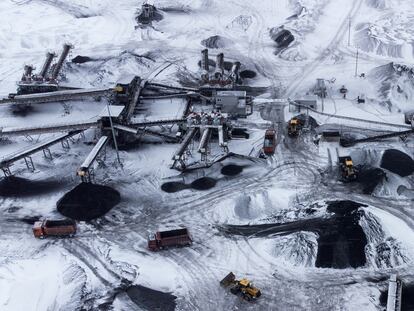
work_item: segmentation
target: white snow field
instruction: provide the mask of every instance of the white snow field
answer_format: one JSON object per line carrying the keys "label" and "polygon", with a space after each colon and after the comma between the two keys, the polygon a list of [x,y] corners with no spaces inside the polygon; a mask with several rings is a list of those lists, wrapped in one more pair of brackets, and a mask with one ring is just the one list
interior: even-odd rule
{"label": "white snow field", "polygon": [[[229,140],[229,150],[235,154],[209,166],[182,173],[169,167],[178,145],[144,135],[143,143],[118,151],[123,165],[118,165],[114,147],[107,145],[105,162],[95,164],[96,183],[112,187],[121,193],[121,202],[103,216],[88,222],[80,221],[75,237],[35,239],[31,230],[34,219],[62,219],[55,204],[64,194],[80,183],[76,171],[100,137],[99,129],[87,129],[84,137],[75,136],[68,151],[57,144],[50,148],[54,158],[46,159],[41,151],[31,156],[36,170],[29,172],[23,159],[13,164],[12,173],[23,180],[22,195],[7,193],[5,178],[0,176],[0,311],[156,310],[153,304],[176,297],[175,301],[165,305],[160,310],[385,310],[380,297],[387,291],[389,275],[397,273],[404,283],[414,288],[414,175],[402,176],[383,168],[386,177],[364,194],[362,183],[341,183],[337,176],[337,155],[348,153],[361,168],[379,168],[383,154],[389,149],[397,149],[414,159],[414,135],[358,144],[346,149],[331,141],[316,141],[322,129],[337,130],[360,138],[382,133],[409,130],[411,125],[404,123],[404,113],[414,109],[414,6],[411,0],[152,0],[1,0],[0,8],[0,99],[15,91],[25,64],[33,64],[40,71],[47,51],[60,52],[65,42],[75,45],[64,66],[60,84],[79,88],[112,87],[119,81],[135,75],[152,82],[195,88],[200,82],[199,62],[204,40],[216,35],[219,48],[209,47],[210,59],[222,51],[226,62],[241,61],[242,70],[252,70],[257,76],[243,81],[247,86],[267,88],[254,99],[253,114],[234,123],[248,130],[249,138]],[[11,104],[0,104],[0,162],[7,156],[59,134],[40,134],[6,137],[1,134],[2,129],[96,121],[108,100],[85,99],[54,103],[34,104],[24,113],[16,113]],[[287,136],[286,121],[299,114],[287,102],[311,94],[318,78],[325,79],[327,95],[309,115],[320,125],[295,138]],[[133,120],[138,122],[181,118],[185,107],[184,99],[145,99]],[[187,227],[193,239],[192,246],[152,252],[147,249],[147,236],[157,230]],[[239,278],[246,277],[261,289],[262,296],[249,303],[218,284],[231,270]],[[186,189],[169,193],[160,188],[168,181],[189,184],[202,177],[214,179],[214,187],[204,190]],[[164,18],[145,27],[136,23],[137,12],[144,2],[155,5]],[[278,144],[274,154],[266,159],[258,158],[266,129],[272,126],[278,128]],[[270,29],[284,26],[296,39],[287,47],[279,48],[269,35]],[[145,292],[139,299],[131,286],[141,286],[169,294],[167,299]],[[356,210],[339,210],[329,204],[333,201],[353,201],[361,205]],[[229,164],[242,169],[236,175],[222,173]],[[77,55],[91,57],[91,61],[79,64],[70,62]],[[213,141],[211,159],[222,155],[217,143]],[[412,299],[407,298],[402,310],[414,310]],[[345,99],[338,90],[344,85],[349,90]],[[190,159],[198,162],[200,155],[194,150]],[[166,134],[175,135],[176,127],[166,128]],[[365,98],[365,103],[357,103],[357,96]],[[210,109],[198,106],[197,111]]]}

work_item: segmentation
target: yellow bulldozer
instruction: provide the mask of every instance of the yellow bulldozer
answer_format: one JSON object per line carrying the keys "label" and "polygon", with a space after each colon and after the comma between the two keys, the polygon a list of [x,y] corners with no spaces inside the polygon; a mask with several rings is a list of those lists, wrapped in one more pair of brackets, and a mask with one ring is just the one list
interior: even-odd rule
{"label": "yellow bulldozer", "polygon": [[261,291],[257,288],[253,286],[253,285],[248,279],[244,278],[240,280],[236,280],[236,279],[235,275],[231,272],[220,282],[220,285],[224,287],[229,288],[231,293],[235,295],[241,296],[244,300],[250,301],[254,300],[261,296]]}

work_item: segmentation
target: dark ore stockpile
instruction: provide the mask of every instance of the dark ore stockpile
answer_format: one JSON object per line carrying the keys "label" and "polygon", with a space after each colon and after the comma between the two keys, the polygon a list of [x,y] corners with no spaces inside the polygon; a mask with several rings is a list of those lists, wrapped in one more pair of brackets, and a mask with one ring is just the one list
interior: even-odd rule
{"label": "dark ore stockpile", "polygon": [[240,77],[243,79],[251,79],[255,78],[257,74],[256,73],[255,71],[249,70],[244,70],[240,72]]}
{"label": "dark ore stockpile", "polygon": [[104,215],[116,205],[120,202],[120,196],[119,192],[107,186],[98,185],[90,183],[81,183],[62,197],[57,203],[57,210],[63,215],[69,218],[81,221],[89,221]]}
{"label": "dark ore stockpile", "polygon": [[376,186],[382,182],[386,177],[386,174],[382,169],[373,167],[363,166],[359,166],[357,167],[358,171],[358,176],[357,181],[362,187],[362,192],[365,194],[370,194],[375,190]]}
{"label": "dark ore stockpile", "polygon": [[204,190],[208,190],[212,188],[216,185],[217,181],[216,179],[208,177],[203,177],[193,181],[191,184],[186,184],[182,182],[168,182],[161,185],[161,190],[168,193],[172,193],[180,191],[185,189]]}
{"label": "dark ore stockpile", "polygon": [[389,149],[384,152],[381,162],[381,167],[390,171],[403,177],[411,175],[414,171],[414,160],[408,155],[398,150],[394,149]]}
{"label": "dark ore stockpile", "polygon": [[240,174],[243,170],[243,166],[238,165],[234,164],[229,164],[227,165],[222,167],[221,171],[221,175],[222,174],[226,176],[234,176]]}
{"label": "dark ore stockpile", "polygon": [[196,190],[208,190],[214,187],[215,186],[217,181],[215,179],[208,177],[203,177],[198,179],[197,179],[191,183],[191,187]]}
{"label": "dark ore stockpile", "polygon": [[59,181],[53,180],[34,181],[32,180],[14,176],[9,176],[11,177],[6,177],[0,180],[0,196],[7,197],[16,197],[31,196],[40,195],[52,192],[62,187],[63,183]]}
{"label": "dark ore stockpile", "polygon": [[[402,289],[401,310],[402,311],[414,311],[414,283],[409,284],[405,284],[403,283]],[[385,307],[387,303],[388,289],[382,292],[381,291],[380,300],[380,304],[384,307]]]}
{"label": "dark ore stockpile", "polygon": [[72,63],[80,64],[88,62],[93,61],[93,59],[87,56],[84,56],[78,55],[72,59]]}
{"label": "dark ore stockpile", "polygon": [[228,234],[234,234],[253,237],[271,236],[273,234],[288,234],[301,231],[306,231],[315,232],[319,235],[318,240],[318,248],[315,266],[323,268],[331,268],[342,269],[351,267],[355,268],[364,266],[366,262],[365,249],[367,242],[366,236],[358,222],[363,212],[358,210],[363,205],[352,201],[333,201],[328,203],[328,212],[334,214],[329,218],[314,218],[301,220],[285,223],[276,223],[252,225],[229,225],[224,227],[223,231]]}
{"label": "dark ore stockpile", "polygon": [[186,189],[190,188],[190,186],[184,183],[180,182],[168,182],[161,185],[161,189],[165,192],[169,193],[173,193]]}
{"label": "dark ore stockpile", "polygon": [[332,219],[332,225],[320,232],[318,240],[318,250],[315,267],[332,268],[337,268],[339,269],[351,267],[356,268],[366,264],[365,248],[367,241],[365,234],[358,223],[361,211],[357,210],[364,205],[351,201],[333,201],[328,203],[328,211],[335,214]]}
{"label": "dark ore stockpile", "polygon": [[145,310],[152,311],[156,310],[165,311],[171,311],[175,310],[176,304],[175,300],[177,297],[171,294],[158,291],[139,285],[135,285],[128,288],[126,292],[128,296],[136,305]]}
{"label": "dark ore stockpile", "polygon": [[201,45],[205,46],[207,48],[215,49],[224,48],[229,46],[233,44],[233,42],[229,39],[224,37],[218,36],[220,35],[215,35],[201,41]]}

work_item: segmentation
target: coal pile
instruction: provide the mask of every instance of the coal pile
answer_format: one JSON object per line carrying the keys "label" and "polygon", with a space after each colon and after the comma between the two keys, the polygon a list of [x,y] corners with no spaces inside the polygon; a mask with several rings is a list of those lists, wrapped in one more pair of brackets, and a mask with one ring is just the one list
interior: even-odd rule
{"label": "coal pile", "polygon": [[290,31],[279,27],[277,28],[272,28],[269,33],[271,38],[276,44],[278,48],[284,48],[288,47],[290,43],[294,41],[294,37]]}
{"label": "coal pile", "polygon": [[53,180],[35,181],[27,179],[14,176],[10,176],[4,178],[0,180],[0,196],[7,197],[17,197],[32,196],[44,194],[52,192],[57,189],[63,186],[63,183]]}
{"label": "coal pile", "polygon": [[252,79],[256,77],[257,75],[255,71],[249,70],[244,70],[240,72],[240,77],[243,79]]}
{"label": "coal pile", "polygon": [[357,181],[362,187],[362,192],[365,194],[370,194],[374,191],[378,184],[379,184],[386,178],[386,174],[382,169],[373,167],[363,166],[358,166],[357,168],[358,172],[358,176]]}
{"label": "coal pile", "polygon": [[77,55],[76,57],[72,59],[72,63],[80,64],[88,62],[93,61],[93,59],[87,56],[85,56]]}
{"label": "coal pile", "polygon": [[191,184],[186,184],[182,182],[168,182],[161,185],[161,190],[168,193],[172,193],[184,190],[185,189],[204,190],[208,190],[212,188],[216,185],[217,181],[216,179],[208,177],[203,177],[193,181]]}
{"label": "coal pile", "polygon": [[333,218],[332,226],[327,227],[324,231],[320,232],[318,240],[318,251],[315,266],[325,268],[333,268],[342,269],[350,267],[357,268],[366,264],[365,248],[367,241],[365,234],[359,224],[359,221],[362,211],[358,211],[359,207],[364,205],[351,201],[333,201],[328,203],[328,211],[336,214]]}
{"label": "coal pile", "polygon": [[[405,284],[403,283],[402,289],[401,310],[402,311],[414,311],[414,283]],[[389,290],[385,290],[387,291],[381,292],[380,299],[380,304],[385,307],[387,303],[388,291]]]}
{"label": "coal pile", "polygon": [[309,116],[304,115],[306,114],[301,114],[296,116],[295,116],[300,122],[303,125],[305,125],[307,117],[308,119],[308,124],[311,129],[317,128],[319,125],[316,120],[313,117]]}
{"label": "coal pile", "polygon": [[222,174],[226,176],[234,176],[240,174],[243,170],[243,166],[232,164],[228,164],[230,165],[223,166],[221,170],[221,174]]}
{"label": "coal pile", "polygon": [[411,175],[414,171],[414,160],[408,155],[398,150],[394,149],[389,149],[384,152],[381,162],[381,167],[401,176],[404,177]]}
{"label": "coal pile", "polygon": [[57,203],[57,210],[63,215],[69,218],[81,221],[89,221],[104,215],[116,205],[120,202],[120,196],[119,192],[107,186],[98,185],[90,183],[81,183],[62,197]]}
{"label": "coal pile", "polygon": [[199,190],[208,190],[214,187],[215,186],[217,181],[215,179],[208,177],[204,177],[197,179],[191,183],[191,187],[194,189]]}
{"label": "coal pile", "polygon": [[145,310],[151,311],[155,310],[166,311],[171,311],[175,310],[176,306],[176,301],[175,301],[177,297],[171,294],[155,290],[139,285],[135,285],[128,288],[126,292],[128,296],[136,305]]}
{"label": "coal pile", "polygon": [[224,37],[218,36],[220,35],[215,35],[201,41],[201,44],[207,48],[215,49],[224,48],[230,46],[233,42],[229,39]]}
{"label": "coal pile", "polygon": [[165,192],[170,193],[174,193],[182,190],[191,188],[190,186],[184,183],[180,182],[168,182],[161,185],[161,189]]}
{"label": "coal pile", "polygon": [[284,223],[272,223],[252,225],[228,225],[221,229],[226,233],[231,234],[241,235],[249,237],[266,237],[275,234],[284,235],[302,231],[314,232],[318,234],[318,248],[315,267],[328,268],[343,269],[351,267],[355,268],[363,266],[366,264],[365,248],[367,241],[365,234],[359,224],[359,219],[364,213],[358,209],[364,205],[351,201],[333,201],[328,203],[328,212],[335,214],[328,218],[313,218]]}

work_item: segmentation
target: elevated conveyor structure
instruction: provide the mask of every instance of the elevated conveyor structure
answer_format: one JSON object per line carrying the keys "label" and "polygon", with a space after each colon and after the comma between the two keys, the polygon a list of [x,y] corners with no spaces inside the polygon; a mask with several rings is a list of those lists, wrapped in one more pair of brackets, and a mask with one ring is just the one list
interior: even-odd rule
{"label": "elevated conveyor structure", "polygon": [[184,156],[185,152],[193,139],[199,130],[199,128],[192,128],[192,129],[188,131],[183,140],[179,148],[172,158],[173,162],[170,167],[173,168],[177,168],[177,165],[180,164],[183,170],[186,166],[184,160]]}
{"label": "elevated conveyor structure", "polygon": [[142,80],[139,78],[136,83],[137,84],[134,91],[133,95],[126,110],[126,112],[124,118],[125,122],[128,123],[131,119],[135,110],[135,109],[139,103],[139,101],[141,94],[142,90],[144,89],[147,82],[146,80]]}
{"label": "elevated conveyor structure", "polygon": [[71,131],[85,130],[91,128],[99,128],[99,121],[95,120],[93,121],[87,121],[70,123],[52,124],[48,124],[44,126],[24,127],[16,127],[0,128],[0,136],[25,136],[37,134],[52,133]]}
{"label": "elevated conveyor structure", "polygon": [[[307,110],[310,115],[315,114],[329,117],[329,119],[334,119],[336,123],[341,124],[363,128],[368,128],[375,127],[382,130],[387,131],[393,131],[397,130],[401,131],[411,129],[411,125],[399,124],[395,124],[383,122],[362,119],[332,114],[321,112],[307,106],[302,105],[297,103],[293,101],[290,101],[289,104],[294,106],[299,107],[306,111]],[[343,122],[346,120],[346,123]]]}
{"label": "elevated conveyor structure", "polygon": [[402,287],[402,282],[398,278],[396,274],[390,276],[389,282],[386,311],[401,311]]}
{"label": "elevated conveyor structure", "polygon": [[354,145],[358,143],[368,142],[372,142],[384,139],[396,137],[406,137],[406,136],[414,133],[414,129],[410,130],[404,131],[390,133],[379,135],[369,137],[360,139],[352,140],[345,140],[341,139],[340,142],[341,146],[345,147],[349,147]]}
{"label": "elevated conveyor structure", "polygon": [[102,136],[81,165],[77,171],[77,175],[80,176],[83,182],[89,182],[91,181],[91,177],[93,177],[93,173],[92,166],[95,161],[99,155],[106,145],[109,139],[107,136]]}
{"label": "elevated conveyor structure", "polygon": [[51,158],[51,154],[48,148],[53,145],[59,142],[62,142],[75,135],[80,133],[82,131],[78,130],[79,131],[72,131],[68,133],[62,134],[30,146],[22,150],[8,155],[1,159],[0,163],[0,167],[6,175],[10,175],[10,166],[15,162],[22,159],[25,159],[27,167],[32,170],[34,170],[33,160],[29,157],[33,154],[43,150],[46,158]]}
{"label": "elevated conveyor structure", "polygon": [[43,103],[64,101],[73,100],[78,100],[86,97],[103,96],[109,95],[113,92],[113,88],[92,88],[88,89],[79,89],[56,91],[54,92],[40,93],[21,95],[16,95],[12,98],[4,99],[0,100],[0,104],[6,104],[23,105]]}

